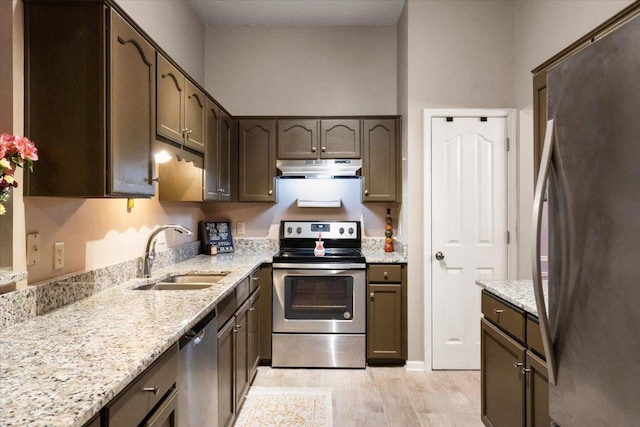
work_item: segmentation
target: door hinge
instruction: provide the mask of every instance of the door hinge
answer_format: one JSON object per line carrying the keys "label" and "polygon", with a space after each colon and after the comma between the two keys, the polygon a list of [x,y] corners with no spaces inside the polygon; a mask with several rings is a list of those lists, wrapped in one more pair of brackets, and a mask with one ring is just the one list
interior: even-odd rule
{"label": "door hinge", "polygon": [[509,151],[510,151],[510,140],[508,137],[506,140],[506,150]]}
{"label": "door hinge", "polygon": [[507,244],[510,244],[510,231],[508,231],[506,232]]}

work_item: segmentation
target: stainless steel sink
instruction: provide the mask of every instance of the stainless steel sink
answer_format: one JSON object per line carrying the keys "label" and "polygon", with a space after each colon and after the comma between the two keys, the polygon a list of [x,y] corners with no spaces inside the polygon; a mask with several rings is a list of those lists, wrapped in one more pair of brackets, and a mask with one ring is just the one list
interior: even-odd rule
{"label": "stainless steel sink", "polygon": [[220,281],[230,273],[226,272],[220,272],[222,273],[206,274],[193,274],[175,275],[161,281],[159,283],[189,284],[214,284]]}
{"label": "stainless steel sink", "polygon": [[213,284],[197,283],[178,283],[162,282],[158,282],[160,283],[144,285],[133,289],[136,290],[193,290],[209,288]]}
{"label": "stainless steel sink", "polygon": [[219,272],[221,273],[205,274],[186,274],[171,276],[156,283],[144,285],[133,289],[136,290],[193,290],[209,288],[214,284],[220,281],[230,273],[228,272]]}

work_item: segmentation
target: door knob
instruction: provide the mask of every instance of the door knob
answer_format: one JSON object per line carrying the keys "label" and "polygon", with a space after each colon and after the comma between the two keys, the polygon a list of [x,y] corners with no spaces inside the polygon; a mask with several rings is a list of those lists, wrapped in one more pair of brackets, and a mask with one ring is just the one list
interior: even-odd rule
{"label": "door knob", "polygon": [[444,259],[445,257],[443,253],[441,252],[437,252],[435,255],[436,260],[440,261]]}

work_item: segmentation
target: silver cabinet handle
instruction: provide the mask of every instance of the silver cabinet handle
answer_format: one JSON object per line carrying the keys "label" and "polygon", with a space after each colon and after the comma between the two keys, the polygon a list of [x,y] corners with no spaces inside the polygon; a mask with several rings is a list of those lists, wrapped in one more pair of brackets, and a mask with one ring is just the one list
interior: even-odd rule
{"label": "silver cabinet handle", "polygon": [[248,310],[252,312],[255,311],[255,307],[252,307]]}
{"label": "silver cabinet handle", "polygon": [[152,387],[144,387],[142,390],[146,392],[150,392],[154,394],[155,395],[157,395],[159,391],[159,388],[157,384],[156,386]]}
{"label": "silver cabinet handle", "polygon": [[388,280],[388,272],[385,271],[383,274],[385,280]]}
{"label": "silver cabinet handle", "polygon": [[514,368],[519,368],[524,366],[525,365],[521,362],[515,362],[514,364]]}
{"label": "silver cabinet handle", "polygon": [[532,224],[532,270],[534,289],[539,321],[548,370],[549,383],[555,385],[557,372],[556,367],[556,363],[548,317],[545,304],[542,284],[540,256],[540,242],[544,195],[548,178],[555,139],[554,128],[554,120],[549,120],[547,124],[540,168],[535,190]]}

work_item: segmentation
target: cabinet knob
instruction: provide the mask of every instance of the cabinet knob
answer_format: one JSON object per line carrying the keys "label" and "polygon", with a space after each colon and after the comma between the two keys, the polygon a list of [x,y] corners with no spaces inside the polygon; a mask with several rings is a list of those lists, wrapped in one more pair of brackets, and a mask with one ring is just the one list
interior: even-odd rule
{"label": "cabinet knob", "polygon": [[326,147],[321,147],[322,152],[325,152],[326,151]]}
{"label": "cabinet knob", "polygon": [[524,368],[523,367],[522,372],[525,375],[533,371],[531,370],[533,369]]}
{"label": "cabinet knob", "polygon": [[142,390],[146,392],[150,392],[157,396],[159,389],[158,385],[157,385],[153,387],[144,387]]}
{"label": "cabinet knob", "polygon": [[269,190],[268,193],[268,195],[272,195],[273,194],[273,190]]}
{"label": "cabinet knob", "polygon": [[374,296],[375,296],[374,292],[371,292],[370,295],[371,300],[374,300]]}
{"label": "cabinet knob", "polygon": [[388,272],[385,271],[383,274],[385,280],[388,280]]}
{"label": "cabinet knob", "polygon": [[255,312],[255,307],[251,307],[250,309],[249,307],[249,311],[253,312],[254,310]]}
{"label": "cabinet knob", "polygon": [[518,369],[519,368],[523,367],[525,365],[521,362],[515,362],[514,364],[514,368]]}
{"label": "cabinet knob", "polygon": [[316,152],[316,147],[312,147],[311,150],[312,152]]}
{"label": "cabinet knob", "polygon": [[234,328],[232,330],[233,333],[238,333],[238,329]]}
{"label": "cabinet knob", "polygon": [[366,195],[364,196],[368,196],[369,194],[368,190],[365,190],[364,194]]}

